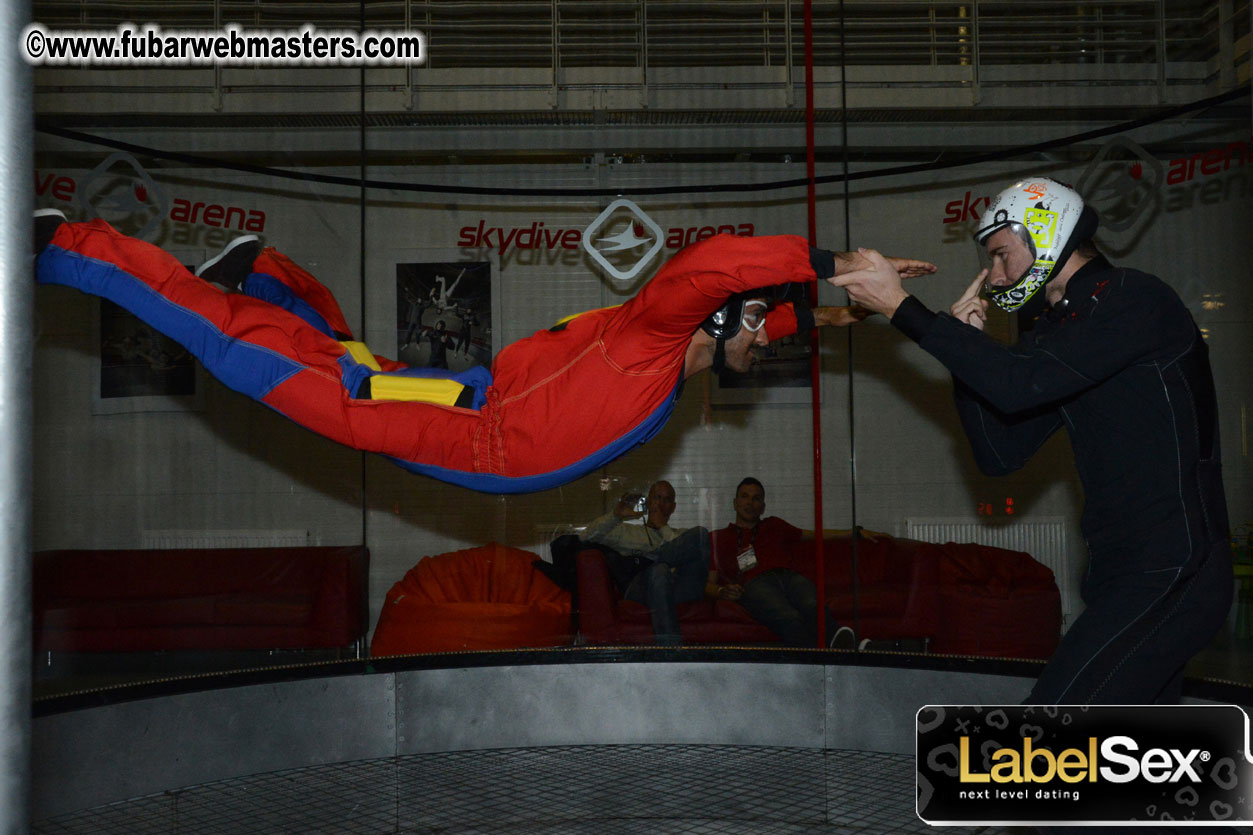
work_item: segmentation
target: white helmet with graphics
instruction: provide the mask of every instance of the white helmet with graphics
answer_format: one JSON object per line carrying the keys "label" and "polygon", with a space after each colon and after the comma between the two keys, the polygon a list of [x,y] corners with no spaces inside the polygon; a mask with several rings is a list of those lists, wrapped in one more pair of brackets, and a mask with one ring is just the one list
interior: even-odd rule
{"label": "white helmet with graphics", "polygon": [[1090,239],[1097,227],[1097,215],[1073,189],[1053,179],[1043,176],[1026,178],[1003,191],[994,198],[974,234],[975,241],[982,248],[991,236],[1008,227],[1021,237],[1032,256],[1032,262],[1021,276],[1003,286],[984,285],[988,296],[1000,307],[1009,312],[1019,311],[1034,299],[1032,310],[1042,309],[1044,296],[1040,291],[1054,276],[1079,244]]}

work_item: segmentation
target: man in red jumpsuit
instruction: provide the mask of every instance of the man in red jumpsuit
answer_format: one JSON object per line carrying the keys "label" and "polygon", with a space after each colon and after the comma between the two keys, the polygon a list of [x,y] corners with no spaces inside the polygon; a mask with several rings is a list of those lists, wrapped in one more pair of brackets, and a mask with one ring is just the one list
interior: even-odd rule
{"label": "man in red jumpsuit", "polygon": [[[515,493],[543,490],[577,479],[652,438],[666,422],[686,378],[711,366],[719,352],[730,370],[748,370],[753,345],[796,332],[796,315],[785,307],[767,328],[738,327],[717,340],[701,326],[732,297],[768,297],[768,286],[833,277],[863,266],[861,255],[811,249],[800,236],[715,237],[679,251],[634,298],[617,307],[592,311],[504,348],[489,373],[480,367],[451,377],[465,389],[452,403],[381,399],[377,393],[401,377],[426,377],[432,373],[360,351],[353,354],[350,331],[329,290],[276,250],[245,242],[235,254],[248,254],[243,292],[228,292],[188,272],[173,256],[148,243],[122,235],[104,222],[70,223],[46,211],[36,218],[37,281],[66,285],[110,299],[185,346],[223,383],[260,401],[315,432],[355,448],[387,455],[409,470],[484,492]],[[935,271],[933,264],[896,258],[892,262],[906,277]],[[746,319],[765,309],[751,306]]]}

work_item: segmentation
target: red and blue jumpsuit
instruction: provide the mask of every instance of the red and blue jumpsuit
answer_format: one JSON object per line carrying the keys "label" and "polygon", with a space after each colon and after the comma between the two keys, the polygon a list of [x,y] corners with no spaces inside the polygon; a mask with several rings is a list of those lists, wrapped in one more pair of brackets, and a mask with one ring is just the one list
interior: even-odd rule
{"label": "red and blue jumpsuit", "polygon": [[[62,224],[36,262],[39,283],[67,285],[111,300],[185,346],[219,380],[316,432],[353,448],[384,454],[406,469],[465,487],[492,493],[520,493],[547,489],[577,479],[652,438],[668,420],[681,389],[687,346],[701,323],[733,293],[789,282],[808,282],[831,274],[833,257],[795,236],[755,237],[717,236],[682,250],[632,299],[618,307],[593,311],[508,346],[497,355],[490,373],[479,367],[455,376],[474,395],[451,406],[423,402],[369,399],[365,383],[376,373],[426,375],[430,372],[376,356],[379,372],[355,361],[341,342],[352,336],[332,293],[292,261],[269,247],[254,262],[245,293],[225,293],[189,273],[174,257],[150,244],[125,236],[100,220]],[[796,332],[796,314],[784,306],[766,324],[772,339]]]}

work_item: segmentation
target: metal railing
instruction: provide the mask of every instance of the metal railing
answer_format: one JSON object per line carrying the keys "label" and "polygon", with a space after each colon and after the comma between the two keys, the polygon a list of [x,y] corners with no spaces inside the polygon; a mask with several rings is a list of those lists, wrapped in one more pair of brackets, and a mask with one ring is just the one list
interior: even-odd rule
{"label": "metal railing", "polygon": [[[1249,35],[1248,0],[1099,0],[1029,4],[1013,0],[920,1],[916,0],[847,0],[843,3],[820,0],[814,3],[815,59],[817,64],[958,65],[977,59],[982,64],[1103,63],[1213,60],[1221,56],[1226,26],[1233,41]],[[476,0],[373,0],[365,7],[365,22],[370,27],[422,28],[430,38],[433,67],[551,67],[555,56],[559,66],[644,66],[644,55],[653,66],[777,66],[797,59],[788,44],[800,42],[801,3],[781,0]],[[362,13],[358,2],[286,2],[282,0],[216,0],[212,3],[171,0],[34,0],[34,19],[49,26],[111,26],[126,21],[174,27],[215,27],[231,21],[250,27],[295,27],[307,22],[326,28],[358,27]],[[847,54],[839,54],[842,28]]]}
{"label": "metal railing", "polygon": [[[593,83],[636,87],[643,104],[658,70],[672,86],[683,84],[682,68],[732,69],[731,84],[774,84],[787,89],[787,105],[794,104],[791,89],[800,79],[803,7],[799,0],[428,0],[297,2],[278,0],[34,0],[34,19],[50,27],[110,27],[122,22],[156,23],[166,28],[217,28],[232,22],[251,28],[295,28],[307,22],[325,28],[372,28],[422,30],[428,38],[428,63],[404,73],[407,93],[427,83],[424,71],[461,70],[455,78],[441,77],[439,84],[481,89],[501,88],[504,70],[527,71],[517,76],[521,85],[534,85],[534,70],[546,75],[551,108],[567,106],[559,98],[572,70],[581,85],[593,71]],[[1250,0],[1099,0],[1029,3],[1016,0],[816,0],[813,5],[815,66],[820,69],[867,68],[872,79],[876,68],[914,68],[905,79],[927,87],[926,71],[936,69],[935,82],[977,87],[991,68],[1007,68],[1014,84],[1031,84],[1029,68],[1042,68],[1042,82],[1061,78],[1094,84],[1156,83],[1161,91],[1176,83],[1219,93],[1249,79]],[[203,84],[205,70],[162,68],[159,75],[150,70],[115,70],[114,79],[139,91],[148,83],[169,85],[170,72]],[[279,70],[264,70],[225,86],[220,71],[214,73],[215,97],[249,86],[290,90],[289,76],[275,83]],[[60,70],[56,85],[91,87],[90,70]],[[355,85],[356,74],[342,72],[322,88]],[[883,81],[902,84],[901,69]],[[709,85],[708,71],[696,83]]]}

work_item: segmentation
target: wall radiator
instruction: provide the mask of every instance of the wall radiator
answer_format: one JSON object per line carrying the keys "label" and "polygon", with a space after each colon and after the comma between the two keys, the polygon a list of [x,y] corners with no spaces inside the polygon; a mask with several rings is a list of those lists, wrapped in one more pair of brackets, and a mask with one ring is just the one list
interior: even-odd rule
{"label": "wall radiator", "polygon": [[145,530],[141,532],[141,549],[208,549],[274,547],[301,547],[310,544],[309,532],[303,529],[293,530],[193,530],[164,529],[160,530]]}
{"label": "wall radiator", "polygon": [[961,517],[906,518],[904,537],[934,543],[974,543],[1027,553],[1052,570],[1060,592],[1063,623],[1068,626],[1075,612],[1075,591],[1072,587],[1073,582],[1069,571],[1067,521],[1065,517],[1044,517],[1028,522],[1016,521],[1006,524],[985,524],[977,520]]}

